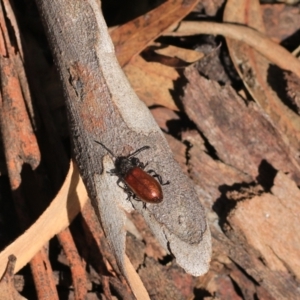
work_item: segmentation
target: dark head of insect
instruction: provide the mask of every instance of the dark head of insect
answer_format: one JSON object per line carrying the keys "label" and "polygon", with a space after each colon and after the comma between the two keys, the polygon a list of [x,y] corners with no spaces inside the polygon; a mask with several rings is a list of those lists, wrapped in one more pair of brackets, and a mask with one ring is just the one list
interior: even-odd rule
{"label": "dark head of insect", "polygon": [[[118,176],[117,184],[127,193],[128,199],[132,198],[143,201],[149,203],[160,203],[163,199],[163,195],[161,185],[169,184],[169,182],[163,183],[160,175],[159,175],[153,170],[144,171],[148,163],[144,164],[135,156],[142,151],[146,150],[151,148],[148,146],[144,146],[132,153],[127,156],[121,156],[117,157],[103,144],[97,141],[94,141],[99,144],[110,153],[114,160],[115,169],[111,170],[109,173],[112,175]],[[123,182],[124,186],[120,186],[120,182]]]}

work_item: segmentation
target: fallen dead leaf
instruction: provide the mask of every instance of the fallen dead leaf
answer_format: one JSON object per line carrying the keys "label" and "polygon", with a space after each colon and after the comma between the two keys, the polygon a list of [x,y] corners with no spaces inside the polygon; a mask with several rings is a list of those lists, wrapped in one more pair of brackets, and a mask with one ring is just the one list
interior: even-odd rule
{"label": "fallen dead leaf", "polygon": [[199,0],[176,0],[174,1],[168,1],[148,13],[121,26],[110,32],[111,37],[115,47],[115,51],[119,62],[122,67],[126,65],[129,61],[143,50],[163,32],[169,28],[172,24],[177,23],[185,17],[195,7]]}
{"label": "fallen dead leaf", "polygon": [[193,63],[199,60],[204,57],[204,54],[201,52],[193,50],[183,48],[174,46],[173,45],[169,45],[169,46],[155,50],[156,53],[167,56],[172,57],[180,58],[182,60],[189,63]]}
{"label": "fallen dead leaf", "polygon": [[124,68],[124,71],[133,88],[141,100],[144,101],[147,106],[157,105],[161,105],[170,109],[174,110],[178,110],[173,98],[172,94],[169,92],[174,90],[174,81],[178,79],[179,75],[177,71],[173,68],[154,62],[146,62],[142,57],[138,56],[131,60],[131,63]]}

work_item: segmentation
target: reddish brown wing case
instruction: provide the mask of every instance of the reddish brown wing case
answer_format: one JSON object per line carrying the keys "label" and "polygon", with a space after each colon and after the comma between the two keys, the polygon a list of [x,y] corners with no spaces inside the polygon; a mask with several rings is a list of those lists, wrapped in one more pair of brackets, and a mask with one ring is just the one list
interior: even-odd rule
{"label": "reddish brown wing case", "polygon": [[162,189],[158,181],[154,179],[154,178],[139,167],[133,167],[124,177],[124,181],[140,200],[149,203],[159,203],[163,201],[163,196]]}

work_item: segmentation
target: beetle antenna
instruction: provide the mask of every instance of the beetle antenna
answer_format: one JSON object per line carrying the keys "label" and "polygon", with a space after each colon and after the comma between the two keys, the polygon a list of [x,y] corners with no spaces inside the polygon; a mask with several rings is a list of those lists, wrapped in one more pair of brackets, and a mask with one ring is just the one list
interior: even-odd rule
{"label": "beetle antenna", "polygon": [[137,150],[131,154],[126,157],[129,158],[136,155],[142,151],[149,149],[150,149],[150,146],[145,146]]}
{"label": "beetle antenna", "polygon": [[103,144],[102,143],[95,140],[94,141],[99,144],[103,147],[103,148],[107,150],[110,155],[111,153],[111,155],[114,159],[116,156],[112,153],[113,152],[109,149]]}

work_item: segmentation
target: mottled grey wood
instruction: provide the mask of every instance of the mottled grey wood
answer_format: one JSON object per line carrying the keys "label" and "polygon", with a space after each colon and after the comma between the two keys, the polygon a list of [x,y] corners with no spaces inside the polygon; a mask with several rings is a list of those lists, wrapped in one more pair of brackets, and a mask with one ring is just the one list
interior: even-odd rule
{"label": "mottled grey wood", "polygon": [[[116,256],[121,269],[125,273],[123,261],[125,244],[125,233],[124,228],[125,218],[124,209],[137,209],[143,214],[156,236],[166,249],[174,254],[179,265],[192,274],[201,275],[207,271],[211,254],[210,232],[206,222],[204,210],[191,181],[184,175],[176,162],[163,135],[146,106],[140,101],[132,90],[116,59],[113,46],[98,4],[96,0],[56,1],[36,0],[45,25],[64,89],[74,153],[80,172],[109,242]],[[148,204],[144,210],[142,203],[132,200],[132,204],[125,200],[127,196],[116,184],[117,178],[103,172],[103,159],[105,155],[105,170],[110,170],[112,164],[105,150],[93,141],[99,140],[112,150],[116,155],[125,155],[142,146],[149,145],[151,149],[140,153],[139,158],[160,174],[164,180],[169,180],[171,184],[163,186],[164,200],[161,204]]]}

